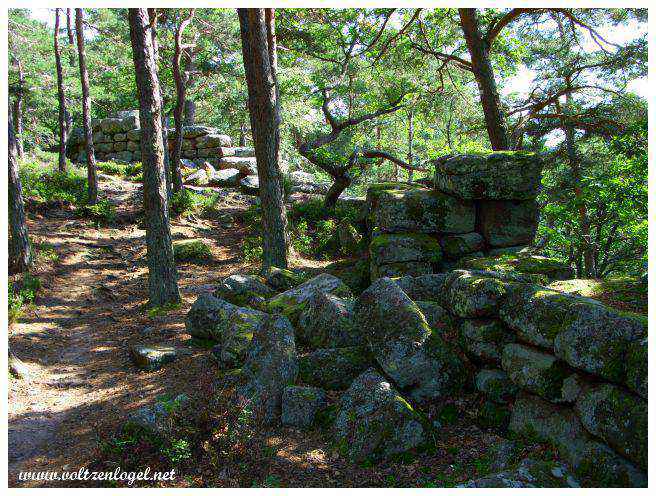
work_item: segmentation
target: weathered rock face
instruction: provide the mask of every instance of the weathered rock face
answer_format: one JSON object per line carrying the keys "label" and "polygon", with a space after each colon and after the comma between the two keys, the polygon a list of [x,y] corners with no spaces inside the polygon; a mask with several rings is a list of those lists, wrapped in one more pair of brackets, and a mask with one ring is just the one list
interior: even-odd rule
{"label": "weathered rock face", "polygon": [[251,175],[256,176],[258,175],[256,157],[224,157],[218,163],[218,167],[220,170],[233,169],[239,170],[243,175],[247,176]]}
{"label": "weathered rock face", "polygon": [[580,484],[564,465],[556,463],[526,458],[519,463],[514,469],[507,470],[470,481],[458,487],[471,488],[579,488]]}
{"label": "weathered rock face", "polygon": [[318,181],[314,175],[310,173],[298,170],[290,173],[288,177],[292,186],[290,190],[294,193],[300,192],[305,193],[315,193],[324,194],[328,191],[330,184]]}
{"label": "weathered rock face", "polygon": [[223,279],[214,292],[214,296],[239,306],[251,306],[258,305],[258,310],[262,299],[267,299],[271,297],[275,294],[274,290],[265,284],[263,277],[256,275],[248,274],[244,275],[240,274],[234,274]]}
{"label": "weathered rock face", "polygon": [[282,400],[282,408],[281,421],[283,425],[301,428],[309,428],[314,421],[317,412],[326,406],[326,397],[325,393],[322,389],[311,387],[293,386],[289,386],[284,389]]}
{"label": "weathered rock face", "polygon": [[297,339],[299,343],[315,348],[328,348],[359,345],[363,343],[362,334],[358,332],[354,324],[353,309],[353,300],[341,298],[328,293],[316,291],[310,298],[306,307],[299,316],[297,328]]}
{"label": "weathered rock face", "polygon": [[648,397],[648,361],[647,356],[648,352],[647,345],[647,337],[634,341],[629,344],[627,355],[627,386],[633,391],[646,400]]}
{"label": "weathered rock face", "polygon": [[605,487],[644,487],[647,483],[647,477],[628,461],[614,453],[611,449],[592,438],[585,429],[576,415],[570,408],[560,407],[534,396],[524,396],[515,401],[509,427],[512,432],[534,439],[550,443],[558,449],[561,456],[574,468],[578,475],[602,482]]}
{"label": "weathered rock face", "polygon": [[165,435],[170,432],[172,424],[172,418],[186,407],[189,402],[189,398],[183,393],[170,400],[160,400],[151,405],[143,407],[138,410],[129,417],[125,427],[137,427],[158,435]]}
{"label": "weathered rock face", "polygon": [[266,316],[264,312],[248,308],[242,308],[208,294],[204,294],[199,297],[188,312],[185,322],[186,332],[193,336],[201,338],[209,338],[218,341],[221,349],[220,356],[220,361],[223,366],[228,368],[238,366],[243,359],[247,348],[255,333],[263,324]]}
{"label": "weathered rock face", "polygon": [[426,301],[416,300],[415,302],[426,320],[433,333],[437,333],[439,335],[450,331],[457,327],[457,324],[447,310],[437,303],[432,301]]}
{"label": "weathered rock face", "polygon": [[270,312],[283,314],[290,318],[293,322],[297,322],[298,318],[302,312],[307,306],[310,299],[316,292],[330,293],[338,297],[352,298],[352,294],[349,288],[338,278],[329,274],[323,273],[295,287],[275,296],[268,301],[268,308]]}
{"label": "weathered rock face", "polygon": [[473,203],[468,203],[432,190],[415,187],[407,190],[395,189],[383,189],[369,188],[367,195],[368,226],[370,232],[389,233],[411,232],[418,233],[466,233],[474,230],[475,216],[475,209]]}
{"label": "weathered rock face", "polygon": [[466,350],[468,354],[485,363],[500,365],[502,352],[505,345],[516,340],[514,333],[505,326],[498,319],[466,319],[461,321],[460,328],[460,338],[461,346]]}
{"label": "weathered rock face", "polygon": [[406,274],[411,275],[427,274],[436,272],[442,257],[442,252],[438,241],[429,235],[419,234],[384,234],[374,237],[370,245],[371,281],[383,277],[397,276]]}
{"label": "weathered rock face", "polygon": [[582,423],[589,432],[607,442],[610,446],[643,469],[647,471],[648,438],[644,434],[647,430],[648,418],[647,403],[639,398],[624,391],[619,387],[609,384],[602,384],[591,388],[580,395],[575,405],[575,409]]}
{"label": "weathered rock face", "polygon": [[209,184],[213,186],[226,187],[237,187],[242,176],[241,172],[237,169],[225,169],[223,170],[215,171],[209,179]]}
{"label": "weathered rock face", "polygon": [[250,401],[254,412],[266,422],[272,422],[279,415],[282,395],[286,386],[295,382],[298,371],[298,365],[297,361],[293,327],[286,317],[279,315],[267,315],[262,325],[256,329],[252,341],[248,347],[245,361],[242,370],[243,383],[238,388],[239,395]]}
{"label": "weathered rock face", "polygon": [[186,351],[172,346],[159,344],[153,345],[134,345],[129,348],[131,359],[137,367],[143,370],[150,371],[158,370],[168,363],[172,362],[180,356],[186,353]]}
{"label": "weathered rock face", "polygon": [[334,426],[334,435],[338,446],[343,452],[355,461],[361,461],[370,457],[376,459],[407,451],[420,445],[424,441],[425,433],[419,416],[405,400],[390,385],[386,380],[372,369],[370,369],[357,378],[341,398]]}
{"label": "weathered rock face", "polygon": [[492,249],[490,255],[485,257],[467,258],[459,261],[459,267],[470,270],[481,270],[499,272],[507,275],[528,276],[523,278],[524,282],[535,282],[541,284],[545,284],[550,281],[572,278],[573,273],[572,268],[554,259],[542,256],[524,253],[492,255]]}
{"label": "weathered rock face", "polygon": [[540,156],[533,153],[523,152],[495,152],[490,154],[464,155],[449,156],[435,160],[435,186],[439,190],[466,200],[517,200],[534,199],[539,191],[542,168],[543,164]]}
{"label": "weathered rock face", "polygon": [[347,220],[342,220],[337,227],[337,235],[339,242],[341,253],[348,255],[356,253],[362,239],[362,235],[358,233],[355,227]]}
{"label": "weathered rock face", "polygon": [[459,317],[468,318],[479,318],[495,315],[506,294],[506,283],[492,277],[487,277],[467,271],[453,271],[446,285],[445,303],[448,308]]}
{"label": "weathered rock face", "polygon": [[283,269],[272,266],[267,269],[266,273],[264,276],[268,285],[278,291],[285,291],[290,289],[303,283],[304,281],[299,275],[288,269]]}
{"label": "weathered rock face", "polygon": [[417,400],[440,397],[461,387],[465,379],[464,365],[452,348],[436,333],[432,332],[418,306],[390,278],[382,278],[373,283],[370,287],[360,295],[355,308],[356,324],[364,334],[374,357],[383,370],[392,378],[399,387],[411,389],[411,396]]}
{"label": "weathered rock face", "polygon": [[502,358],[503,369],[508,375],[512,382],[526,390],[553,401],[561,399],[563,382],[571,373],[565,363],[559,360],[552,355],[548,355],[530,347],[516,343],[505,345]]}
{"label": "weathered rock face", "polygon": [[537,229],[539,213],[537,204],[533,199],[524,201],[481,201],[479,222],[481,233],[490,247],[507,247],[519,245],[527,245],[531,243]]}
{"label": "weathered rock face", "polygon": [[446,258],[456,260],[466,255],[478,252],[484,248],[485,241],[482,235],[476,232],[471,232],[471,233],[451,235],[445,236],[441,238],[440,243],[444,254]]}
{"label": "weathered rock face", "polygon": [[393,279],[396,284],[412,299],[416,301],[433,301],[439,303],[444,302],[444,292],[449,275],[446,273],[440,273],[436,274],[429,274],[417,276],[404,276]]}
{"label": "weathered rock face", "polygon": [[504,371],[496,369],[481,369],[475,377],[475,384],[477,389],[488,397],[492,401],[496,403],[503,404],[507,403],[512,400],[518,391],[518,387],[513,383]]}
{"label": "weathered rock face", "polygon": [[299,357],[299,382],[329,390],[342,390],[348,388],[353,380],[372,365],[372,359],[366,347],[357,346],[355,347],[348,347],[324,349],[318,349],[307,354]]}
{"label": "weathered rock face", "polygon": [[254,175],[249,175],[240,180],[240,189],[243,194],[252,195],[256,196],[259,195],[259,177]]}

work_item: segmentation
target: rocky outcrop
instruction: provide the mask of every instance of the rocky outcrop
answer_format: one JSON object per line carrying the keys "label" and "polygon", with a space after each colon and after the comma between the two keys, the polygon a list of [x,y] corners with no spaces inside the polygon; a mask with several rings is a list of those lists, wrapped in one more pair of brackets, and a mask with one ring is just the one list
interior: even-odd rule
{"label": "rocky outcrop", "polygon": [[319,349],[313,351],[299,357],[299,381],[303,384],[319,387],[328,390],[342,390],[348,388],[352,381],[373,364],[368,350],[362,346],[350,347]]}
{"label": "rocky outcrop", "polygon": [[577,488],[581,485],[563,464],[527,458],[521,461],[515,468],[482,477],[465,483],[457,487],[470,488]]}
{"label": "rocky outcrop", "polygon": [[318,411],[326,406],[326,397],[325,392],[321,389],[312,387],[296,386],[289,386],[284,389],[282,400],[282,406],[281,421],[283,425],[300,428],[309,428],[312,424]]}
{"label": "rocky outcrop", "polygon": [[342,298],[322,291],[316,291],[310,297],[306,307],[299,316],[297,328],[297,339],[299,343],[315,348],[328,348],[350,346],[362,344],[363,340],[362,335],[354,325],[353,308],[354,300]]}

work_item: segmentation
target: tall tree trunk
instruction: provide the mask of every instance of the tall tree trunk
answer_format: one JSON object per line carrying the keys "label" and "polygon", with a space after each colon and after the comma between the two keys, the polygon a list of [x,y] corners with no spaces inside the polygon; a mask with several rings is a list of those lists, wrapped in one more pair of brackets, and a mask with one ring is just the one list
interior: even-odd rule
{"label": "tall tree trunk", "polygon": [[152,25],[151,27],[147,9],[128,9],[130,33],[140,109],[142,158],[144,181],[143,191],[149,276],[149,289],[150,303],[153,307],[181,301],[177,282],[177,272],[174,259],[169,222],[168,201],[164,164],[164,145],[162,135],[162,113],[159,83],[153,46]]}
{"label": "tall tree trunk", "polygon": [[508,150],[510,146],[505,120],[501,109],[500,100],[489,55],[489,48],[481,32],[476,9],[470,8],[458,9],[462,28],[471,59],[472,67],[479,89],[486,126],[491,144],[492,150]]}
{"label": "tall tree trunk", "polygon": [[172,184],[172,190],[175,192],[182,190],[181,159],[183,136],[183,115],[185,103],[187,79],[181,70],[181,59],[183,50],[182,35],[186,25],[190,23],[194,15],[194,9],[191,9],[189,17],[181,21],[175,31],[175,38],[173,62],[173,73],[176,90],[176,104],[174,110],[174,120],[176,132],[171,162]]}
{"label": "tall tree trunk", "polygon": [[[413,164],[413,144],[414,132],[413,109],[411,108],[408,113],[408,145],[407,161],[410,166],[414,165]],[[408,173],[408,182],[412,182],[413,178],[413,170],[409,168]]]}
{"label": "tall tree trunk", "polygon": [[243,121],[240,126],[239,145],[241,147],[245,147],[246,145],[246,125]]}
{"label": "tall tree trunk", "polygon": [[273,266],[287,268],[288,245],[287,238],[287,222],[283,196],[281,176],[278,163],[280,136],[280,110],[276,77],[276,46],[273,9],[238,9],[242,43],[242,51],[248,89],[249,111],[259,179],[259,192],[262,205],[263,223],[263,269]]}
{"label": "tall tree trunk", "polygon": [[24,83],[24,75],[21,62],[17,57],[12,55],[12,57],[16,66],[18,75],[18,86],[13,103],[12,107],[13,121],[17,147],[17,157],[22,160],[24,156],[23,137],[23,105]]}
{"label": "tall tree trunk", "polygon": [[[185,126],[191,126],[195,125],[196,105],[195,101],[189,98],[185,97],[184,104],[184,116],[183,120]],[[192,50],[187,52],[188,58],[186,62],[186,82],[185,87],[187,93],[192,86],[192,75],[195,69]]]}
{"label": "tall tree trunk", "polygon": [[[168,131],[168,120],[164,108],[165,104],[161,88],[161,86],[158,86],[162,110],[161,115],[161,129],[164,146],[164,163],[166,183],[167,196],[170,201],[173,189],[172,186],[172,178],[170,161]],[[157,30],[158,18],[157,9],[153,8],[147,9],[150,23],[152,28],[151,30],[152,44],[156,70],[159,59],[159,47],[157,39]]]}
{"label": "tall tree trunk", "polygon": [[24,272],[29,269],[32,263],[32,255],[26,223],[20,178],[18,172],[18,166],[15,136],[11,119],[8,126],[8,156],[9,222],[10,231],[9,248],[9,265],[10,273]]}
{"label": "tall tree trunk", "polygon": [[75,19],[80,75],[83,99],[83,123],[85,138],[85,147],[86,153],[89,203],[94,205],[97,201],[98,191],[95,154],[91,121],[91,101],[89,91],[89,79],[86,64],[85,48],[83,24],[83,12],[81,8],[75,8]]}
{"label": "tall tree trunk", "polygon": [[[74,46],[75,42],[73,34],[72,25],[72,20],[71,9],[67,7],[66,11],[67,31],[69,47],[69,65],[74,68],[75,64],[75,50]],[[76,27],[77,30],[77,24]]]}
{"label": "tall tree trunk", "polygon": [[56,8],[55,11],[54,48],[57,77],[58,96],[59,108],[59,150],[58,165],[60,171],[66,171],[66,150],[67,132],[66,115],[67,113],[63,82],[63,71],[61,61],[59,42],[60,9]]}

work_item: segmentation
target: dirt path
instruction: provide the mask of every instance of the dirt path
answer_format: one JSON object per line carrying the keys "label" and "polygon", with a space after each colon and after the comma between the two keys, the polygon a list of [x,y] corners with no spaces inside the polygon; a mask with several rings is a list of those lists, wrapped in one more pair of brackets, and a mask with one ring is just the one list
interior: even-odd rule
{"label": "dirt path", "polygon": [[[130,362],[127,350],[131,343],[166,343],[185,346],[184,315],[199,292],[225,275],[243,268],[239,261],[239,245],[244,233],[239,226],[222,227],[219,223],[197,219],[173,221],[173,239],[202,238],[212,246],[214,262],[204,265],[184,265],[179,268],[183,307],[164,316],[150,317],[144,307],[147,298],[144,231],[134,222],[140,200],[138,185],[115,178],[104,178],[100,186],[107,197],[118,206],[119,218],[128,221],[113,227],[99,228],[89,221],[77,219],[69,212],[58,210],[31,217],[29,227],[34,242],[50,244],[60,260],[46,264],[36,273],[43,285],[35,304],[10,331],[11,347],[30,370],[30,381],[9,380],[9,486],[22,485],[16,480],[20,470],[75,470],[86,465],[96,451],[98,433],[111,432],[135,409],[165,393],[193,392],[204,370],[211,366],[207,353],[198,350],[159,371],[147,373],[139,372]],[[227,214],[244,207],[234,204],[224,209]]]}

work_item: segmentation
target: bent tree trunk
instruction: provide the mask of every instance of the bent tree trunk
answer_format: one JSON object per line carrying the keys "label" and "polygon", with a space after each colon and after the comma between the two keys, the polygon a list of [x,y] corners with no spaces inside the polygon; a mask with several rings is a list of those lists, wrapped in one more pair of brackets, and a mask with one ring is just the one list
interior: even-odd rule
{"label": "bent tree trunk", "polygon": [[23,134],[23,95],[25,86],[24,81],[24,75],[20,59],[16,56],[12,55],[12,58],[16,67],[18,76],[18,86],[16,90],[14,101],[12,107],[13,121],[17,147],[17,155],[19,159],[23,159],[24,153],[22,132]]}
{"label": "bent tree trunk", "polygon": [[276,52],[273,9],[238,9],[242,43],[242,51],[248,89],[249,111],[259,179],[259,193],[262,204],[263,228],[263,269],[272,266],[286,268],[288,252],[287,233],[287,222],[283,196],[281,176],[279,168],[280,116],[276,76]]}
{"label": "bent tree trunk", "polygon": [[[186,98],[184,102],[184,126],[191,126],[195,125],[196,105],[194,100]],[[193,58],[193,51],[187,52],[188,58],[186,64],[186,71],[187,75],[185,88],[186,87],[187,92],[193,85],[192,75],[195,70],[195,66]]]}
{"label": "bent tree trunk", "polygon": [[491,145],[493,150],[508,150],[510,146],[504,116],[501,110],[500,100],[489,55],[489,48],[481,33],[476,9],[470,8],[458,9],[462,28],[470,56],[473,72],[478,85],[485,122]]}
{"label": "bent tree trunk", "polygon": [[59,152],[58,163],[60,171],[66,171],[66,158],[65,154],[66,150],[67,130],[66,117],[67,111],[63,83],[63,71],[62,67],[59,43],[60,9],[55,9],[54,45],[54,50],[56,66],[58,94],[59,114],[58,112],[59,128]]}
{"label": "bent tree trunk", "polygon": [[94,204],[97,202],[98,190],[96,166],[90,110],[91,101],[89,91],[89,79],[86,64],[83,24],[83,11],[79,8],[75,8],[75,19],[80,75],[83,99],[83,123],[85,138],[85,145],[87,166],[88,194],[89,203]]}
{"label": "bent tree trunk", "polygon": [[24,207],[20,178],[18,174],[18,165],[16,147],[16,141],[12,123],[13,122],[9,121],[8,130],[8,164],[9,216],[10,237],[9,242],[9,269],[10,273],[24,272],[31,266],[32,260],[32,255],[25,218]]}
{"label": "bent tree trunk", "polygon": [[144,186],[143,190],[149,277],[149,294],[151,307],[180,302],[180,295],[177,283],[177,274],[172,247],[168,209],[168,199],[166,185],[164,162],[164,145],[162,135],[162,113],[159,82],[157,74],[151,29],[147,9],[129,9],[130,33],[135,71],[138,97],[140,104],[141,139]]}
{"label": "bent tree trunk", "polygon": [[[70,47],[69,58],[69,63],[71,67],[74,67],[75,65],[74,42],[75,44],[72,27],[71,9],[67,7],[66,11],[67,31],[69,47]],[[77,23],[76,28],[77,30]]]}

